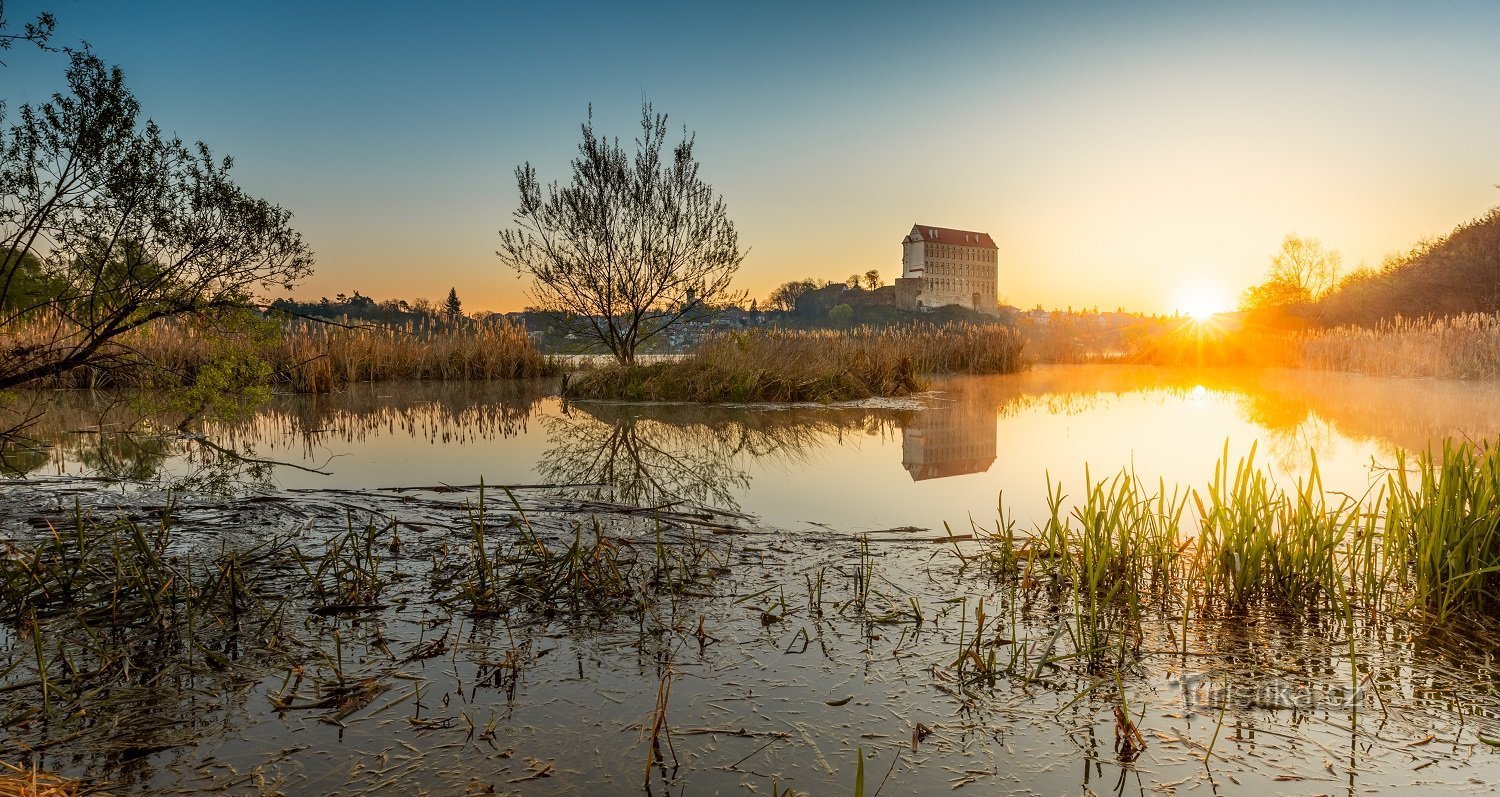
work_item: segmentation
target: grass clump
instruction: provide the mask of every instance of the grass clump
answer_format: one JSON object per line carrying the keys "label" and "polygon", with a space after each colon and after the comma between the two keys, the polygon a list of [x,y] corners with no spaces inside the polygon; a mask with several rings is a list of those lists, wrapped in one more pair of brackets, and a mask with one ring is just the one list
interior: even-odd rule
{"label": "grass clump", "polygon": [[476,617],[520,616],[578,624],[603,623],[622,616],[640,618],[683,597],[703,594],[723,556],[696,535],[665,529],[659,519],[645,538],[612,533],[596,518],[588,523],[574,522],[545,534],[533,525],[512,494],[510,500],[515,512],[495,522],[482,490],[469,518],[467,562],[434,563],[433,586],[446,603]]}
{"label": "grass clump", "polygon": [[[197,689],[232,689],[247,664],[281,632],[281,605],[268,596],[258,577],[268,563],[284,557],[287,545],[279,539],[213,555],[191,556],[172,530],[169,510],[158,524],[144,525],[128,518],[105,522],[76,507],[70,528],[53,528],[47,538],[26,544],[8,543],[0,560],[0,620],[7,628],[10,644],[0,645],[0,737],[20,746],[63,737],[130,752],[176,746],[194,738],[192,702],[170,699]],[[121,738],[113,728],[137,726],[152,728]],[[99,723],[92,718],[102,712],[112,715],[112,723]]]}
{"label": "grass clump", "polygon": [[[1079,630],[1076,641],[1082,655],[1106,650],[1113,628],[1130,626],[1111,622],[1137,613],[1146,598],[1163,608],[1203,614],[1240,614],[1262,608],[1287,613],[1331,611],[1336,615],[1381,608],[1418,613],[1438,621],[1493,612],[1500,607],[1500,446],[1448,442],[1440,452],[1429,452],[1410,462],[1403,454],[1385,480],[1361,499],[1324,490],[1316,461],[1292,490],[1283,489],[1254,461],[1255,451],[1232,465],[1226,449],[1207,488],[1168,493],[1163,483],[1153,491],[1130,472],[1097,481],[1085,475],[1084,500],[1068,511],[1062,487],[1049,483],[1050,516],[1030,533],[1018,533],[1010,522],[996,528],[980,561],[994,573],[1049,587],[1070,598]],[[1196,525],[1183,515],[1188,506],[1196,509]]]}
{"label": "grass clump", "polygon": [[565,386],[565,395],[574,398],[630,400],[717,402],[827,402],[907,395],[926,389],[926,375],[952,373],[1011,373],[1023,368],[1022,341],[1012,328],[1002,325],[959,324],[942,327],[858,328],[844,332],[781,330],[727,333],[708,338],[691,353],[678,361],[629,366],[612,365],[580,373]]}

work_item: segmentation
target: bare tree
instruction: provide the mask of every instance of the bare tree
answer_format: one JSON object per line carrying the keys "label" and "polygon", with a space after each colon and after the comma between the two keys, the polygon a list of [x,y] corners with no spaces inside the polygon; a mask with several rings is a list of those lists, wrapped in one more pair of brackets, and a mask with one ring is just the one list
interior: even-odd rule
{"label": "bare tree", "polygon": [[1324,249],[1318,240],[1290,234],[1283,241],[1280,251],[1272,257],[1266,281],[1249,289],[1242,300],[1242,306],[1248,309],[1308,304],[1325,296],[1337,285],[1342,259],[1337,251]]}
{"label": "bare tree", "polygon": [[640,137],[632,159],[617,141],[595,135],[590,107],[570,184],[541,186],[529,161],[515,171],[520,203],[512,215],[514,226],[501,231],[498,256],[521,274],[532,277],[531,296],[542,309],[559,312],[563,322],[574,331],[603,345],[620,363],[633,363],[639,345],[677,324],[707,316],[715,305],[730,299],[730,282],[744,257],[722,198],[701,178],[694,154],[694,137],[686,133],[676,146],[666,150],[667,117],[643,102]]}
{"label": "bare tree", "polygon": [[193,147],[165,136],[153,122],[138,124],[139,104],[124,84],[122,73],[86,51],[71,53],[67,92],[38,107],[22,106],[18,121],[0,141],[0,331],[0,390],[81,367],[106,364],[130,356],[118,339],[125,333],[162,318],[240,311],[257,302],[256,291],[276,284],[288,287],[311,271],[311,254],[290,223],[291,212],[247,194],[230,179],[231,159],[216,160],[202,142]]}

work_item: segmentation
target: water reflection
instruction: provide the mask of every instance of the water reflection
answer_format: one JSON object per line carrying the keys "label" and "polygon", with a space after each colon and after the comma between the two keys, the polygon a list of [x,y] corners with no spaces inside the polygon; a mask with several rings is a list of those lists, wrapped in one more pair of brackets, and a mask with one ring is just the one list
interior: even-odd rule
{"label": "water reflection", "polygon": [[986,401],[969,399],[965,394],[964,384],[950,385],[946,395],[931,402],[928,407],[916,414],[903,430],[903,465],[914,481],[986,472],[995,461],[997,450],[997,407]]}
{"label": "water reflection", "polygon": [[[176,434],[151,435],[123,396],[100,393],[41,393],[45,411],[32,433],[40,444],[9,450],[5,460],[14,471],[84,474],[135,480],[162,478],[217,487],[268,477],[284,486],[374,487],[434,483],[532,483],[540,481],[600,484],[599,497],[641,505],[679,502],[755,512],[768,521],[807,520],[850,527],[932,523],[993,512],[996,493],[1040,505],[1044,471],[1074,483],[1087,463],[1097,475],[1130,464],[1144,475],[1191,485],[1206,482],[1226,439],[1238,454],[1257,444],[1262,458],[1289,474],[1304,472],[1314,451],[1328,476],[1336,468],[1345,480],[1334,489],[1363,490],[1372,459],[1389,464],[1398,449],[1421,450],[1446,436],[1491,437],[1500,432],[1500,384],[1396,379],[1295,371],[1202,370],[1114,366],[1059,366],[1011,376],[943,379],[921,400],[880,407],[791,408],[561,403],[552,382],[361,384],[334,396],[282,396],[243,422],[207,426],[201,431],[218,446],[250,457],[239,461]],[[328,472],[322,475],[266,466],[260,461],[281,461]]]}
{"label": "water reflection", "polygon": [[330,442],[357,443],[374,438],[400,436],[439,445],[456,445],[514,437],[526,433],[528,420],[539,402],[556,392],[554,380],[518,380],[498,382],[410,383],[356,384],[335,395],[281,396],[249,420],[210,429],[232,445],[261,445],[291,437],[299,439],[308,457]]}
{"label": "water reflection", "polygon": [[851,408],[749,409],[681,404],[572,403],[563,405],[560,413],[542,418],[551,445],[538,463],[538,472],[545,481],[571,484],[598,483],[595,496],[638,506],[661,506],[682,503],[725,509],[739,509],[738,496],[751,488],[750,463],[762,467],[799,468],[811,466],[819,448],[842,443],[846,435],[889,436],[920,413],[904,410]]}

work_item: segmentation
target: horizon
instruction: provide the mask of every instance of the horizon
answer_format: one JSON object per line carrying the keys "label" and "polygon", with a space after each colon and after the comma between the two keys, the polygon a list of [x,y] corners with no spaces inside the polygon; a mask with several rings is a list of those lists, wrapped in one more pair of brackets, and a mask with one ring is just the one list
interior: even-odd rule
{"label": "horizon", "polygon": [[[1255,8],[1157,3],[1124,9],[1081,2],[1038,9],[960,3],[914,15],[889,4],[863,5],[858,15],[779,4],[723,10],[659,3],[656,15],[613,6],[552,8],[458,4],[431,21],[411,17],[408,5],[203,7],[181,2],[153,6],[149,15],[100,0],[7,3],[13,22],[50,9],[59,19],[54,45],[88,43],[101,58],[122,68],[147,117],[236,161],[235,176],[248,191],[289,209],[318,258],[316,272],[285,297],[304,299],[358,291],[371,297],[439,300],[453,286],[469,311],[513,312],[528,305],[520,279],[492,253],[517,201],[512,169],[530,161],[544,181],[565,180],[587,106],[601,132],[630,141],[643,98],[696,136],[703,177],[724,197],[748,254],[734,284],[761,302],[777,284],[805,277],[835,281],[876,268],[887,283],[900,273],[901,238],[916,223],[990,233],[999,247],[1000,302],[1018,307],[1087,307],[1170,314],[1208,305],[1229,309],[1258,280],[1284,236],[1297,232],[1342,253],[1346,272],[1445,233],[1499,204],[1500,158],[1487,139],[1500,114],[1487,100],[1500,63],[1485,34],[1500,22],[1500,7],[1471,2],[1417,9],[1394,4],[1267,5]],[[10,111],[62,86],[63,56],[14,50],[6,54]]]}

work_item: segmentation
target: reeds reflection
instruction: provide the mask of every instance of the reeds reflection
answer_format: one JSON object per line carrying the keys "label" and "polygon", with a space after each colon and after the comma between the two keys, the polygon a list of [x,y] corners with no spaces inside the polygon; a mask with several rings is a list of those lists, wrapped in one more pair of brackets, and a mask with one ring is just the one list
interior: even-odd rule
{"label": "reeds reflection", "polygon": [[920,413],[910,410],[867,408],[806,408],[764,409],[684,404],[571,403],[563,406],[561,413],[542,418],[551,444],[538,465],[538,472],[547,482],[599,484],[595,497],[638,506],[688,505],[738,510],[738,496],[750,488],[749,466],[794,468],[807,466],[823,446],[839,444],[846,435],[892,436]]}
{"label": "reeds reflection", "polygon": [[[837,525],[927,524],[990,513],[1001,490],[1023,511],[1042,471],[1072,479],[1087,465],[1102,473],[1132,464],[1186,485],[1201,485],[1226,439],[1241,453],[1252,443],[1283,473],[1303,472],[1315,450],[1329,478],[1357,495],[1368,480],[1370,459],[1390,465],[1397,450],[1419,451],[1447,436],[1486,438],[1500,433],[1500,385],[1446,380],[1413,380],[1285,370],[1184,369],[1142,366],[1042,366],[1021,375],[936,379],[929,395],[881,405],[852,407],[564,403],[556,397],[556,381],[358,384],[328,396],[279,396],[243,420],[188,429],[237,454],[327,471],[327,476],[286,468],[251,468],[136,410],[127,394],[79,391],[38,394],[42,415],[31,431],[37,444],[12,448],[5,456],[12,472],[85,474],[142,481],[165,476],[180,483],[192,474],[216,490],[239,480],[271,477],[284,486],[334,486],[352,489],[425,483],[528,483],[557,481],[607,483],[614,501],[644,504],[679,501],[757,513],[770,522],[814,521]],[[1029,504],[1042,507],[1039,489]]]}
{"label": "reeds reflection", "polygon": [[502,382],[467,382],[445,383],[413,382],[356,384],[335,395],[292,395],[279,397],[245,422],[222,425],[209,431],[221,435],[227,445],[263,446],[292,437],[300,439],[305,453],[311,455],[326,442],[356,443],[377,437],[403,436],[431,444],[456,445],[515,437],[526,432],[527,422],[540,400],[555,392],[555,380],[511,380]]}

